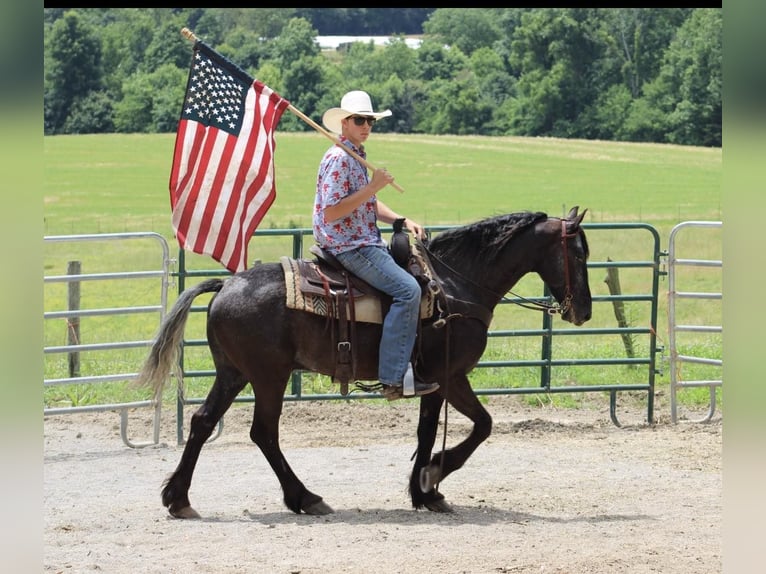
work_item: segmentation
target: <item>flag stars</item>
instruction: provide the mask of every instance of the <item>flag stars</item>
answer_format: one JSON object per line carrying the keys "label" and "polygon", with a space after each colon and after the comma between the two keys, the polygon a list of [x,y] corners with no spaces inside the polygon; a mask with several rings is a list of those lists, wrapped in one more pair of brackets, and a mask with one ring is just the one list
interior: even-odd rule
{"label": "flag stars", "polygon": [[233,134],[237,134],[241,127],[244,110],[244,98],[249,85],[245,85],[233,75],[220,68],[203,54],[196,52],[183,110],[184,117],[200,122],[206,125],[217,127]]}

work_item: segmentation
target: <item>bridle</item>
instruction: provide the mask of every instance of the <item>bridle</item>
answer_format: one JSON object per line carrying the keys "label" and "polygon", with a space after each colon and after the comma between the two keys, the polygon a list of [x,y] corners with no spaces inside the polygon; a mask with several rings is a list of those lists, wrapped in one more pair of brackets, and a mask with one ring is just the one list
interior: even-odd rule
{"label": "bridle", "polygon": [[561,243],[564,259],[565,281],[565,295],[562,303],[557,310],[548,313],[553,314],[557,312],[563,315],[570,309],[573,296],[571,288],[570,274],[568,254],[568,239],[577,237],[577,233],[567,233],[566,226],[567,220],[563,219],[561,221]]}
{"label": "bridle", "polygon": [[511,291],[507,291],[516,299],[510,299],[504,294],[500,294],[477,283],[459,272],[446,263],[424,245],[423,246],[429,257],[437,261],[455,275],[463,280],[496,297],[501,301],[510,302],[527,309],[543,311],[551,315],[559,314],[563,315],[569,311],[573,297],[572,291],[568,255],[568,240],[577,237],[577,232],[567,233],[566,225],[568,220],[561,219],[561,233],[560,242],[564,258],[565,292],[561,305],[556,301],[550,303],[526,298]]}

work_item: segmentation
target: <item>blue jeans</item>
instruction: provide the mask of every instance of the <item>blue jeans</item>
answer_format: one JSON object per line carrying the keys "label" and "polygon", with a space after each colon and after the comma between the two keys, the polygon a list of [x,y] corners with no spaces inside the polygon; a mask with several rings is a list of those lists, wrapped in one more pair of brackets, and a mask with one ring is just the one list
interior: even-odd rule
{"label": "blue jeans", "polygon": [[392,304],[384,319],[382,335],[379,348],[379,358],[378,377],[380,382],[387,385],[401,385],[407,368],[416,339],[420,308],[421,289],[417,281],[412,275],[397,264],[385,247],[371,246],[365,246],[334,255],[350,272],[364,280],[374,287],[392,297]]}

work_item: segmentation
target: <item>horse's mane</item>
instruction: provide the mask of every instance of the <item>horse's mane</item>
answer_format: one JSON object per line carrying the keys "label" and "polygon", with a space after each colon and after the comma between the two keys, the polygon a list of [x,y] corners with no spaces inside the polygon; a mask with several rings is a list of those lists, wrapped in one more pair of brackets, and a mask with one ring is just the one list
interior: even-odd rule
{"label": "horse's mane", "polygon": [[429,244],[429,250],[444,259],[457,260],[469,262],[493,262],[509,241],[540,220],[547,218],[547,213],[523,211],[490,217],[465,226],[448,229],[433,238]]}

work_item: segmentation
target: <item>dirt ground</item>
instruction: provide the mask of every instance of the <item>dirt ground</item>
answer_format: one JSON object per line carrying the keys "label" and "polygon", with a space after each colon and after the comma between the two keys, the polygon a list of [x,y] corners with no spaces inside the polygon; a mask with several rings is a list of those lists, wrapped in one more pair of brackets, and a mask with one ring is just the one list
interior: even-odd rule
{"label": "dirt ground", "polygon": [[[456,512],[444,514],[412,510],[406,490],[415,444],[417,401],[287,402],[282,416],[281,443],[289,463],[308,488],[321,495],[336,513],[322,517],[295,515],[284,507],[277,479],[248,435],[252,405],[238,403],[226,415],[222,434],[202,450],[189,495],[202,520],[180,520],[170,517],[160,500],[161,483],[180,460],[174,412],[163,412],[159,445],[129,449],[120,438],[120,416],[115,412],[49,416],[44,420],[44,573],[272,573],[276,574],[401,573],[711,574],[722,571],[722,422],[720,414],[707,423],[683,421],[673,425],[659,413],[656,425],[646,425],[646,406],[617,407],[621,428],[611,423],[607,401],[579,409],[532,408],[518,397],[490,397],[486,405],[494,420],[493,434],[462,467],[438,487]],[[130,413],[128,435],[134,443],[152,438],[152,412],[146,409]],[[468,420],[450,409],[446,444],[451,447],[471,430]],[[184,418],[187,433],[191,408]],[[441,449],[443,427],[435,448]]]}

